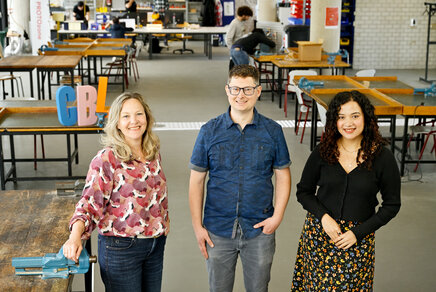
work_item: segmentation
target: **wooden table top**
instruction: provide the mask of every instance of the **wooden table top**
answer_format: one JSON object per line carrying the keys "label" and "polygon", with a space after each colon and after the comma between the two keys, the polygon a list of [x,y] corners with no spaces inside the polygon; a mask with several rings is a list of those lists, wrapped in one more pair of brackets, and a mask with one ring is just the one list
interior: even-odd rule
{"label": "wooden table top", "polygon": [[35,68],[35,65],[44,57],[42,56],[31,56],[28,55],[24,56],[9,56],[0,60],[0,69],[30,69]]}
{"label": "wooden table top", "polygon": [[0,247],[0,291],[23,291],[42,292],[51,291],[55,292],[68,290],[72,277],[68,279],[49,279],[43,280],[37,276],[16,276],[14,268],[11,263],[12,257],[30,257],[43,256],[47,253],[57,253],[62,245],[68,238],[69,234],[68,227],[69,220],[74,212],[75,205],[79,199],[78,197],[61,197],[56,195],[55,191],[43,191],[39,190],[23,191],[0,191],[0,204],[5,207],[0,214]]}
{"label": "wooden table top", "polygon": [[[347,76],[341,75],[314,75],[310,76],[303,76],[310,81],[319,82],[323,82],[323,87],[314,87],[317,89],[335,89],[340,88],[346,90],[350,90],[358,88],[367,88],[363,84]],[[302,76],[295,75],[294,78],[294,83],[297,84]]]}
{"label": "wooden table top", "polygon": [[254,55],[250,56],[256,61],[260,63],[268,63],[273,61],[274,60],[282,60],[286,55],[282,54],[284,55],[270,55],[252,56]]}
{"label": "wooden table top", "polygon": [[[402,114],[403,110],[403,106],[398,102],[385,95],[378,91],[373,89],[367,89],[357,88],[353,90],[359,91],[367,96],[370,101],[374,107],[376,115],[397,115]],[[328,105],[337,93],[344,91],[344,89],[312,89],[308,95],[310,96],[317,102],[327,109]]]}
{"label": "wooden table top", "polygon": [[[399,114],[411,116],[432,116],[436,115],[436,97],[426,97],[422,94],[414,94],[414,88],[398,80],[396,76],[357,77],[352,77],[340,75],[332,76],[317,75],[315,76],[304,76],[310,81],[320,81],[324,82],[324,87],[316,87],[308,94],[319,103],[326,107],[330,101],[337,92],[348,90],[360,90],[370,88],[370,91],[361,91],[369,97],[376,110],[376,114]],[[294,82],[298,83],[301,76],[295,76]],[[391,105],[392,109],[385,108],[385,103]],[[401,111],[398,113],[398,105],[401,105]]]}
{"label": "wooden table top", "polygon": [[55,56],[48,56],[44,55],[44,59],[43,57],[36,65],[37,68],[75,68],[79,63],[82,57],[81,55],[77,55]]}
{"label": "wooden table top", "polygon": [[403,107],[402,115],[413,116],[436,116],[436,97],[425,97],[424,94],[418,94],[414,95],[413,90],[407,89],[378,89],[376,90],[388,96],[395,101],[400,103]]}
{"label": "wooden table top", "polygon": [[94,125],[84,126],[64,126],[59,122],[56,107],[48,106],[38,106],[38,104],[29,104],[25,103],[21,108],[19,103],[13,107],[8,107],[0,108],[0,128],[3,132],[61,132],[70,131],[75,133],[86,132],[90,131],[95,133],[103,129]]}
{"label": "wooden table top", "polygon": [[344,68],[351,67],[351,65],[343,61],[335,60],[335,64],[329,64],[327,60],[315,61],[300,61],[297,59],[288,59],[285,58],[281,59],[275,59],[270,62],[272,63],[279,68],[285,68],[289,69],[296,68],[326,68],[337,67]]}

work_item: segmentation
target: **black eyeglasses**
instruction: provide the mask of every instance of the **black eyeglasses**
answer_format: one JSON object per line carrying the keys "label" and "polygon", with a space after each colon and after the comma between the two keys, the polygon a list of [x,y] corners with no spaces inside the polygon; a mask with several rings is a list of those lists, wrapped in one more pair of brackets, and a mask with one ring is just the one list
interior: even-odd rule
{"label": "black eyeglasses", "polygon": [[230,94],[235,96],[239,95],[239,94],[242,88],[244,95],[245,94],[246,96],[250,96],[254,94],[255,93],[255,89],[260,85],[257,85],[253,87],[249,87],[239,88],[241,87],[231,86],[227,85],[227,86],[229,90]]}

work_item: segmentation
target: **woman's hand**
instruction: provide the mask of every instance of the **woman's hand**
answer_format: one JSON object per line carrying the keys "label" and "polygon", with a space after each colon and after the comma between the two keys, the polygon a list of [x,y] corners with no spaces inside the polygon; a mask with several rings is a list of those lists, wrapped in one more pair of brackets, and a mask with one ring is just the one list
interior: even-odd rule
{"label": "woman's hand", "polygon": [[65,257],[74,261],[77,262],[83,248],[82,244],[81,237],[85,229],[85,225],[83,221],[78,220],[73,224],[71,233],[69,239],[64,243],[63,248],[63,253]]}
{"label": "woman's hand", "polygon": [[345,250],[349,248],[357,242],[357,239],[354,234],[351,230],[350,230],[342,234],[335,239],[334,242],[336,246],[337,247]]}
{"label": "woman's hand", "polygon": [[64,243],[63,249],[63,253],[65,257],[74,261],[77,262],[83,248],[81,238],[80,236],[73,236],[73,234],[71,234],[69,239]]}
{"label": "woman's hand", "polygon": [[322,226],[324,230],[331,239],[334,243],[338,237],[342,234],[340,227],[337,223],[331,216],[326,213],[327,214],[324,214],[321,220]]}

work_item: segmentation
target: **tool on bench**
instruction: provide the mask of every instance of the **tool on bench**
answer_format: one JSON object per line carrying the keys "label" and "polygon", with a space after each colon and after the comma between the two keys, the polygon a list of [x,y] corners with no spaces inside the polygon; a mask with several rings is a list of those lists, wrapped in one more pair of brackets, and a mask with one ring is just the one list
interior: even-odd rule
{"label": "tool on bench", "polygon": [[324,82],[320,81],[310,81],[306,78],[305,77],[301,77],[300,81],[299,79],[298,87],[309,92],[315,87],[324,87]]}
{"label": "tool on bench", "polygon": [[41,275],[42,279],[57,278],[68,278],[70,274],[83,274],[89,271],[90,264],[98,262],[96,256],[90,256],[84,247],[79,257],[77,264],[63,255],[63,248],[62,246],[57,254],[53,253],[48,253],[42,257],[20,257],[12,258],[12,266],[14,266],[16,275],[24,276],[31,275],[36,276]]}
{"label": "tool on bench", "polygon": [[328,55],[328,59],[327,60],[329,64],[333,65],[335,62],[336,56],[340,56],[347,59],[347,63],[349,63],[349,55],[348,51],[344,49],[341,49],[336,52],[332,53],[329,53],[325,52],[326,55]]}
{"label": "tool on bench", "polygon": [[414,88],[414,95],[422,93],[424,93],[424,96],[427,97],[432,96],[436,96],[436,83],[434,82],[433,82],[430,87],[426,88]]}
{"label": "tool on bench", "polygon": [[55,185],[56,191],[58,196],[81,196],[85,184],[85,180],[81,179],[79,179],[75,181],[66,181],[56,182]]}

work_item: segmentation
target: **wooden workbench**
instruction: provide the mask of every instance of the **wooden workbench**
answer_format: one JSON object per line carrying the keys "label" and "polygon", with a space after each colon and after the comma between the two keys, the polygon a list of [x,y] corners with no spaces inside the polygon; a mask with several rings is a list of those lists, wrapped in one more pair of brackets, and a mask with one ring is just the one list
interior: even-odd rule
{"label": "wooden workbench", "polygon": [[0,213],[0,255],[0,291],[45,291],[51,291],[56,292],[69,290],[72,282],[72,276],[68,279],[48,279],[44,280],[36,276],[16,276],[11,263],[12,257],[28,257],[43,256],[47,253],[57,253],[62,245],[69,238],[68,223],[73,213],[78,197],[58,197],[54,191],[44,191],[40,190],[22,191],[14,191],[0,191],[0,203],[3,207]]}

